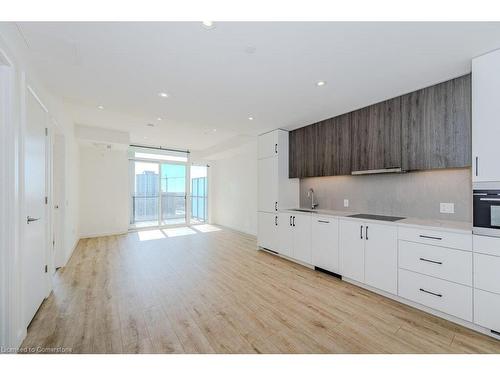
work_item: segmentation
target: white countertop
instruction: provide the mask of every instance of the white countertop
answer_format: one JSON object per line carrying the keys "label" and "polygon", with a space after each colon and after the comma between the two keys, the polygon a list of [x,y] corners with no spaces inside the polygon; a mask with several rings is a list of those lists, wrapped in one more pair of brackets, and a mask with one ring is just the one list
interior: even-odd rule
{"label": "white countertop", "polygon": [[[448,220],[430,219],[426,219],[410,217],[405,217],[407,218],[395,222],[387,221],[382,221],[382,222],[402,226],[413,226],[426,227],[435,230],[443,230],[464,233],[472,233],[472,223],[466,222]],[[316,209],[313,211],[309,212],[310,214],[332,216],[341,218],[345,218],[351,215],[359,214],[359,212]],[[282,212],[293,212],[297,214],[308,214],[308,212],[302,212],[291,209],[283,209]],[[358,220],[380,222],[380,220],[374,220],[354,218],[348,218],[354,220]],[[303,209],[307,210],[307,208],[298,208]]]}

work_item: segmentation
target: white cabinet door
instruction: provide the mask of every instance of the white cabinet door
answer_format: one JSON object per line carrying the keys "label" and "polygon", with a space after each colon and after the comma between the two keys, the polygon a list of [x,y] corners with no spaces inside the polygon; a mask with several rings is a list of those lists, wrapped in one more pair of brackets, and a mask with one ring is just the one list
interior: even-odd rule
{"label": "white cabinet door", "polygon": [[279,129],[274,131],[263,134],[258,137],[258,158],[260,159],[269,157],[274,156],[278,154],[278,135]]}
{"label": "white cabinet door", "polygon": [[311,248],[311,214],[294,214],[292,220],[292,226],[294,233],[293,240],[294,238],[293,258],[305,263],[310,264],[312,263]]}
{"label": "white cabinet door", "polygon": [[498,147],[498,139],[500,135],[500,119],[499,115],[500,89],[500,52],[498,50],[474,59],[472,62],[472,152],[473,182],[494,181],[500,181],[500,169],[498,165],[500,150]]}
{"label": "white cabinet door", "polygon": [[500,332],[500,295],[477,289],[474,289],[474,323],[475,323],[486,328],[496,330],[494,331]]}
{"label": "white cabinet door", "polygon": [[339,230],[340,240],[341,275],[345,277],[361,282],[364,282],[364,247],[365,243],[364,238],[364,222],[345,220],[340,220]]}
{"label": "white cabinet door", "polygon": [[278,208],[278,159],[276,156],[258,160],[258,211],[273,213],[277,212]]}
{"label": "white cabinet door", "polygon": [[294,240],[293,235],[294,233],[292,225],[291,227],[292,219],[293,214],[287,213],[279,213],[278,216],[278,252],[279,253],[288,257],[292,257],[293,255]]}
{"label": "white cabinet door", "polygon": [[330,217],[311,216],[311,229],[312,265],[336,273],[340,273],[339,260],[339,226],[338,219]]}
{"label": "white cabinet door", "polygon": [[375,224],[370,222],[365,224],[364,232],[365,242],[365,283],[376,288],[383,290],[390,293],[397,294],[398,246],[398,238],[397,227],[392,225]]}
{"label": "white cabinet door", "polygon": [[258,212],[258,246],[274,251],[278,251],[278,216],[274,214],[270,213]]}

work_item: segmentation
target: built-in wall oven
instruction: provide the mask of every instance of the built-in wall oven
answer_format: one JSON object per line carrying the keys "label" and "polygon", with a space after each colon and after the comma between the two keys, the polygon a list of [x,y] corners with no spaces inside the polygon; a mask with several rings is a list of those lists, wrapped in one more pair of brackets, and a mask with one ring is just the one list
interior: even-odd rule
{"label": "built-in wall oven", "polygon": [[473,189],[473,234],[482,235],[500,237],[500,186],[499,189]]}

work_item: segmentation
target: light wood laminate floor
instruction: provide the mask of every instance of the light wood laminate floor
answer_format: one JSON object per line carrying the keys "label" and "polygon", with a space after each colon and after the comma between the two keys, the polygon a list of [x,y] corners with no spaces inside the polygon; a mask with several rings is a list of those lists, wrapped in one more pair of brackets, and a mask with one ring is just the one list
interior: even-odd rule
{"label": "light wood laminate floor", "polygon": [[23,347],[71,348],[74,353],[484,353],[500,353],[500,342],[488,337],[326,275],[257,249],[255,237],[220,228],[201,226],[192,228],[145,231],[123,235],[81,240],[67,266],[57,272],[53,292],[40,308],[29,328]]}

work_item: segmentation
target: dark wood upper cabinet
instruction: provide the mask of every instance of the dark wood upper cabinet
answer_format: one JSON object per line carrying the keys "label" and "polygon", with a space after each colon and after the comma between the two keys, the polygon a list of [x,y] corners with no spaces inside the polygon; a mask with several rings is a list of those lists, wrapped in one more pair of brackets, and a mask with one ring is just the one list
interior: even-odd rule
{"label": "dark wood upper cabinet", "polygon": [[401,98],[399,97],[351,112],[351,171],[360,171],[401,167]]}
{"label": "dark wood upper cabinet", "polygon": [[320,176],[324,176],[347,175],[351,173],[351,143],[350,120],[350,113],[332,118],[321,122],[316,125],[318,129],[317,133],[316,156],[315,175]]}
{"label": "dark wood upper cabinet", "polygon": [[461,77],[342,115],[291,131],[289,135],[289,177],[307,177],[345,175],[355,171],[362,171],[400,167],[406,171],[442,168],[467,167],[471,165],[471,74]]}
{"label": "dark wood upper cabinet", "polygon": [[340,116],[319,122],[312,125],[294,130],[289,133],[289,142],[290,146],[289,159],[289,177],[292,178],[323,176],[346,175],[351,173],[350,162],[351,155],[350,150],[351,146],[350,135],[350,114],[345,114]]}
{"label": "dark wood upper cabinet", "polygon": [[402,97],[402,154],[403,170],[420,170],[440,168],[467,167],[471,165],[471,78],[470,74],[407,94]]}

